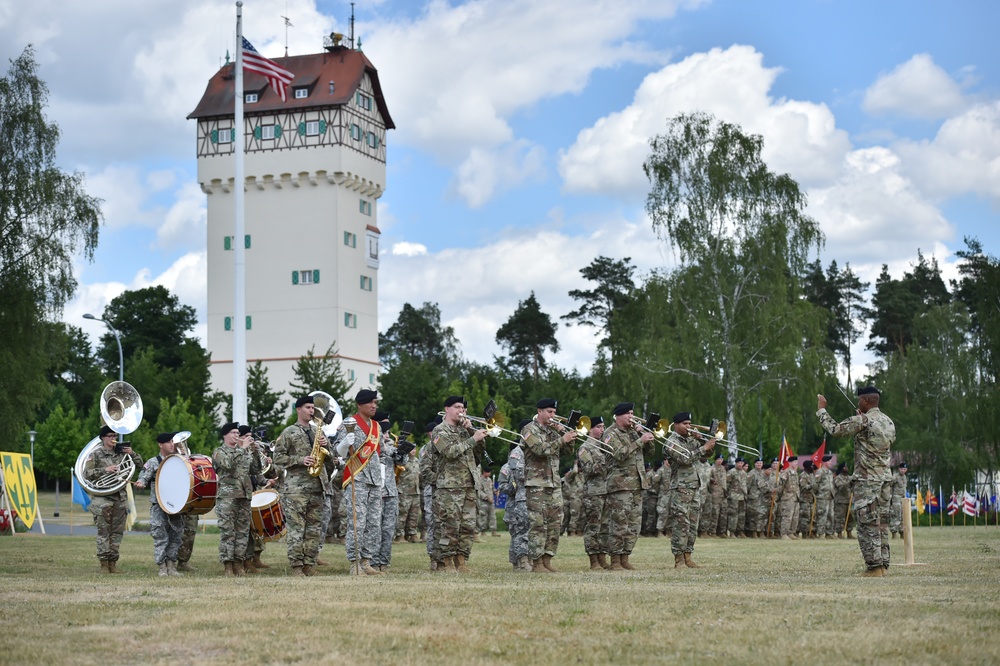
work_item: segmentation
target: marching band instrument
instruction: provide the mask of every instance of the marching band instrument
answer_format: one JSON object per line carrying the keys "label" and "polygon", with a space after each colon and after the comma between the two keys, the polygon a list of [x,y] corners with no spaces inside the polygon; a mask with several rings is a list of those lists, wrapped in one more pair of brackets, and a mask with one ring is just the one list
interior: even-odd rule
{"label": "marching band instrument", "polygon": [[[136,389],[126,382],[116,381],[107,385],[100,396],[100,410],[103,421],[115,432],[121,435],[128,434],[134,431],[142,421],[143,409],[141,398]],[[116,471],[106,473],[95,481],[90,481],[85,478],[86,462],[97,449],[103,445],[99,436],[87,443],[79,455],[74,466],[74,470],[77,480],[85,491],[92,496],[108,496],[121,491],[129,482],[135,471],[135,464],[130,455],[126,454],[120,462]]]}
{"label": "marching band instrument", "polygon": [[669,440],[670,433],[673,431],[673,423],[664,418],[659,418],[659,414],[653,413],[648,419],[644,420],[637,417],[631,417],[633,426],[639,429],[653,434],[655,439],[664,447],[676,454],[683,455],[687,455],[687,450],[679,447]]}
{"label": "marching band instrument", "polygon": [[[613,454],[614,450],[611,446],[601,440],[589,436],[589,432],[591,428],[591,421],[589,417],[583,415],[577,410],[571,410],[569,417],[564,417],[557,414],[552,416],[551,420],[552,426],[564,434],[571,431],[576,433],[578,441],[582,437],[584,443],[591,442],[602,452],[608,454]],[[537,413],[533,419],[537,422]]]}
{"label": "marching band instrument", "polygon": [[183,514],[200,515],[210,512],[215,505],[218,489],[218,477],[210,457],[196,454],[187,456],[174,454],[167,457],[161,462],[156,475],[156,490],[157,502],[164,513],[170,515]]}
{"label": "marching band instrument", "polygon": [[192,434],[190,431],[181,431],[174,434],[171,441],[175,446],[175,452],[180,455],[191,455],[190,450],[186,443]]}
{"label": "marching band instrument", "polygon": [[308,472],[312,477],[317,477],[322,473],[325,459],[328,454],[328,450],[320,445],[320,439],[324,436],[329,438],[335,435],[343,419],[341,410],[337,402],[329,394],[322,391],[315,391],[309,394],[314,400],[314,409],[313,422],[317,427],[317,432],[313,444],[311,455],[314,459],[314,463],[308,467]]}
{"label": "marching band instrument", "polygon": [[253,492],[251,500],[251,523],[254,530],[265,542],[279,540],[286,532],[284,513],[279,500],[279,495],[276,491],[269,489],[264,489]]}
{"label": "marching band instrument", "polygon": [[736,449],[738,453],[745,455],[758,456],[762,454],[757,450],[725,439],[727,427],[725,422],[714,418],[710,426],[698,425],[692,424],[690,427],[695,431],[694,435],[696,439],[701,439],[701,432],[707,433],[711,439],[715,439],[717,443],[727,445]]}

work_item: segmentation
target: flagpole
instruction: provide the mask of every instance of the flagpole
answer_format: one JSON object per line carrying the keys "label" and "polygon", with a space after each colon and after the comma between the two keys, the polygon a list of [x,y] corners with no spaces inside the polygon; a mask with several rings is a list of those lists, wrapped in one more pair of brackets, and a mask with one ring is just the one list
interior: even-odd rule
{"label": "flagpole", "polygon": [[245,201],[244,150],[244,123],[242,1],[238,0],[236,4],[237,10],[235,85],[234,160],[235,164],[234,189],[235,228],[233,241],[234,257],[234,311],[233,334],[233,420],[245,424],[247,419],[245,283],[245,254],[244,205]]}

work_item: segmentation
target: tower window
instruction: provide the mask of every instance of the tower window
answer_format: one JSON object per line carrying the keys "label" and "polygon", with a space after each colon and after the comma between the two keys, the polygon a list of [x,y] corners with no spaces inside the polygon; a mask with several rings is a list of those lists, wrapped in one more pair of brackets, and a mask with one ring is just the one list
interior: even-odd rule
{"label": "tower window", "polygon": [[308,97],[308,88],[296,88],[295,91],[295,99],[304,99]]}
{"label": "tower window", "polygon": [[249,104],[258,102],[259,96],[258,98],[258,93],[245,93],[245,103]]}
{"label": "tower window", "polygon": [[356,248],[356,243],[357,239],[356,234],[346,231],[344,233],[344,245],[349,247]]}
{"label": "tower window", "polygon": [[374,132],[367,132],[367,144],[372,148],[377,148],[379,144],[378,136]]}
{"label": "tower window", "polygon": [[349,312],[344,312],[344,322],[345,326],[352,329],[357,328],[357,315]]}
{"label": "tower window", "polygon": [[356,124],[352,124],[350,127],[350,134],[351,138],[357,141],[361,140],[362,132],[360,126]]}
{"label": "tower window", "polygon": [[372,291],[373,287],[373,279],[369,276],[362,275],[360,278],[360,289],[367,291]]}
{"label": "tower window", "polygon": [[314,136],[320,134],[320,125],[319,121],[307,121],[305,131],[306,135],[310,136]]}

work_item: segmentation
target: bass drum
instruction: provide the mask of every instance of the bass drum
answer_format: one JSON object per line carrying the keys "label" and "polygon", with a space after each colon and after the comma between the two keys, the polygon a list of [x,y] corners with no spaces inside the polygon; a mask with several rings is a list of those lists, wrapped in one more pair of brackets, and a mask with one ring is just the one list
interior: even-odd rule
{"label": "bass drum", "polygon": [[278,540],[286,533],[285,520],[277,492],[269,489],[263,489],[254,492],[251,499],[251,521],[253,529],[265,542]]}
{"label": "bass drum", "polygon": [[156,493],[159,506],[166,513],[171,515],[182,514],[202,515],[214,509],[218,489],[217,474],[209,457],[195,454],[190,456],[170,455],[160,463],[156,478]]}

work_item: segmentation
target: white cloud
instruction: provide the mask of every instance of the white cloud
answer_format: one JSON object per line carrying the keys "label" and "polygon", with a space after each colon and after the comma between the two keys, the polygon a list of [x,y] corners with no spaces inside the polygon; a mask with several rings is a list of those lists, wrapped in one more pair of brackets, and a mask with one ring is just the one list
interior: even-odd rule
{"label": "white cloud", "polygon": [[175,191],[173,203],[165,215],[157,230],[157,245],[163,249],[204,247],[204,243],[207,225],[207,212],[205,196],[198,185],[194,183],[187,183]]}
{"label": "white cloud", "polygon": [[526,181],[538,181],[544,178],[545,149],[522,140],[508,143],[495,149],[473,147],[465,161],[457,168],[453,190],[472,208],[479,208],[489,201],[494,195]]}
{"label": "white cloud", "polygon": [[405,242],[394,243],[391,249],[391,254],[395,256],[400,256],[409,257],[427,255],[427,247],[424,245],[419,243]]}
{"label": "white cloud", "polygon": [[666,130],[668,119],[682,112],[707,111],[720,119],[741,125],[746,132],[764,135],[764,158],[772,170],[781,173],[788,172],[803,185],[826,182],[837,174],[842,158],[850,148],[847,133],[837,129],[834,117],[825,104],[770,98],[769,92],[780,70],[763,66],[763,55],[749,46],[735,46],[692,55],[647,76],[638,89],[631,104],[622,110],[607,115],[579,133],[575,143],[560,155],[559,170],[569,192],[596,193],[633,198],[648,191],[648,182],[641,167],[649,152],[649,139]]}
{"label": "white cloud", "polygon": [[887,74],[882,74],[866,92],[863,104],[864,110],[872,114],[891,113],[909,117],[932,119],[945,117],[960,110],[965,104],[960,85],[935,63],[929,54],[924,53],[916,55]]}

